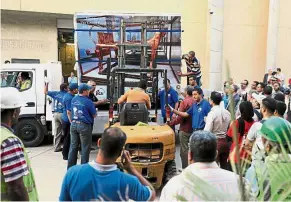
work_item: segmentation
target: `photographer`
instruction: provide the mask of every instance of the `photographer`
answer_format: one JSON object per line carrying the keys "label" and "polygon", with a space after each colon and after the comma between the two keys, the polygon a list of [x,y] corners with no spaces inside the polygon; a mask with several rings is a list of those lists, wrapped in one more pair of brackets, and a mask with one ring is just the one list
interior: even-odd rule
{"label": "photographer", "polygon": [[184,59],[187,67],[187,73],[184,73],[178,72],[178,75],[182,77],[187,76],[187,77],[192,76],[196,76],[196,81],[198,86],[201,87],[201,79],[202,75],[201,70],[200,63],[196,56],[194,51],[190,51],[187,55],[183,55],[182,58],[183,61]]}

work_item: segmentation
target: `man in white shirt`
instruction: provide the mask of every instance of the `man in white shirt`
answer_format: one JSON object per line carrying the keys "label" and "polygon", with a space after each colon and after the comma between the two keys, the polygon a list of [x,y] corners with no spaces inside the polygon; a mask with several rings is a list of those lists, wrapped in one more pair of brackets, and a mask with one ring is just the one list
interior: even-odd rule
{"label": "man in white shirt", "polygon": [[224,169],[227,169],[227,159],[229,155],[229,148],[228,143],[226,139],[226,133],[229,126],[231,120],[231,116],[229,111],[220,106],[221,100],[222,102],[222,97],[220,93],[214,91],[214,92],[211,93],[210,98],[210,104],[212,107],[206,119],[206,124],[204,130],[213,133],[217,138],[217,147],[218,153],[216,162],[219,163],[220,167]]}
{"label": "man in white shirt", "polygon": [[249,85],[249,81],[245,79],[245,81],[244,79],[241,83],[241,87],[239,91],[239,95],[245,100],[248,98],[246,97],[248,92],[249,92],[248,85]]}
{"label": "man in white shirt", "polygon": [[77,77],[75,77],[74,72],[71,72],[71,74],[69,78],[68,77],[68,81],[69,85],[71,83],[78,83]]}
{"label": "man in white shirt", "polygon": [[263,117],[262,121],[254,123],[250,129],[248,133],[245,145],[246,148],[251,149],[252,149],[252,165],[253,165],[258,161],[263,161],[264,159],[264,147],[259,131],[261,129],[262,125],[266,120],[272,116],[274,116],[274,113],[276,109],[276,102],[277,101],[272,98],[266,98],[262,100],[260,111]]}
{"label": "man in white shirt", "polygon": [[[172,178],[164,187],[161,194],[160,201],[178,201],[177,197],[181,196],[187,201],[206,201],[210,200],[225,201],[223,200],[234,201],[241,200],[240,191],[238,184],[238,175],[232,172],[219,168],[215,161],[217,152],[217,139],[214,134],[207,131],[195,131],[190,138],[190,150],[188,155],[189,165],[181,174]],[[220,194],[217,198],[217,194],[213,194],[215,192]]]}

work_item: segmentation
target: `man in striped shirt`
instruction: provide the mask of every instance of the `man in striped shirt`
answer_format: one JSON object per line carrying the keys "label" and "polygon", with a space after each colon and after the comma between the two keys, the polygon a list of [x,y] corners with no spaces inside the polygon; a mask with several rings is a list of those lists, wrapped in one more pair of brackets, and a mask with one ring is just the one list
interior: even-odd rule
{"label": "man in striped shirt", "polygon": [[199,87],[201,87],[202,83],[201,82],[202,73],[201,75],[200,63],[198,59],[196,58],[195,53],[194,51],[191,51],[187,54],[189,55],[183,55],[182,58],[183,59],[185,60],[187,68],[187,73],[183,74],[180,72],[177,74],[182,77],[186,76],[188,77],[192,75],[196,76],[196,81]]}
{"label": "man in striped shirt", "polygon": [[21,104],[20,103],[21,97],[17,95],[18,91],[14,88],[1,88],[1,122],[0,135],[1,133],[0,141],[1,147],[0,151],[1,161],[1,200],[6,201],[38,201],[37,193],[32,172],[30,168],[29,161],[23,145],[20,139],[14,135],[11,126],[16,123],[19,116]]}

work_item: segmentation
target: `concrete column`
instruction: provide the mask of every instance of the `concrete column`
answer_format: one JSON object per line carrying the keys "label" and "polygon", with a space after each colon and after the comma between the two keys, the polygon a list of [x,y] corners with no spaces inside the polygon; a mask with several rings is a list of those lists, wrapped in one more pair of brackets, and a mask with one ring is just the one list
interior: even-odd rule
{"label": "concrete column", "polygon": [[279,16],[280,12],[279,11],[280,0],[270,0],[269,7],[269,13],[268,30],[267,41],[266,60],[266,71],[267,73],[268,69],[275,69],[276,67],[276,56],[278,44]]}
{"label": "concrete column", "polygon": [[223,35],[224,17],[223,13],[224,7],[224,0],[209,0],[209,19],[210,25],[209,23],[210,29],[210,58],[209,79],[209,90],[221,90],[222,82],[222,68],[223,46]]}

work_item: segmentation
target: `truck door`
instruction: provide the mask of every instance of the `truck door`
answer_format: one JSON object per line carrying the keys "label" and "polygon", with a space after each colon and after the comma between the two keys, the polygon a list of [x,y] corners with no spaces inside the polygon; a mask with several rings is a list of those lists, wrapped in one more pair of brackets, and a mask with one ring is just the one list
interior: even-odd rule
{"label": "truck door", "polygon": [[37,103],[36,88],[36,84],[35,69],[15,70],[16,69],[12,70],[1,71],[1,87],[14,87],[18,89],[21,93],[21,95],[26,102],[27,106],[21,108],[21,112],[20,115],[22,115],[35,116],[37,111],[36,109]]}

